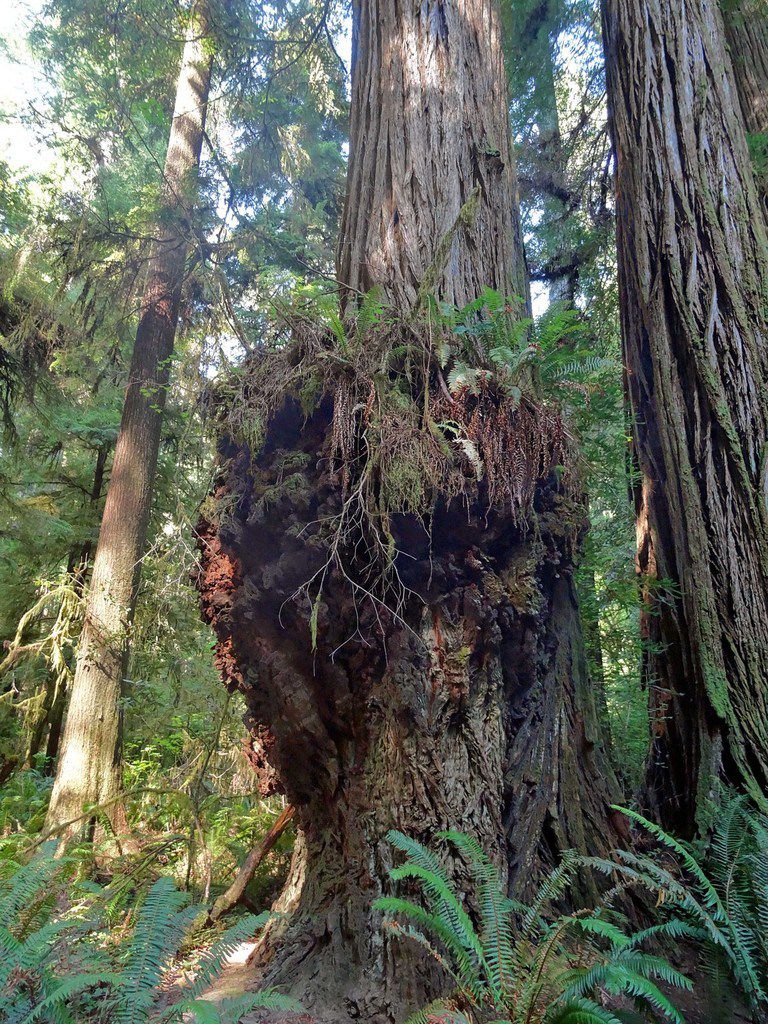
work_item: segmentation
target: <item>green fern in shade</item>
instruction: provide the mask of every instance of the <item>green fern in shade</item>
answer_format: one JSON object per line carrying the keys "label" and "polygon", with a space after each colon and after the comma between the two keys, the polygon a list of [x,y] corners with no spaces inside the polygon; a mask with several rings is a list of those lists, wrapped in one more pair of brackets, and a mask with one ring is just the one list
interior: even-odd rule
{"label": "green fern in shade", "polygon": [[610,1007],[620,997],[641,1011],[678,1024],[684,1020],[659,985],[690,989],[690,981],[663,958],[644,949],[663,938],[679,938],[691,931],[685,923],[677,920],[628,934],[621,917],[597,910],[549,916],[552,906],[562,900],[573,879],[579,860],[570,853],[542,883],[532,903],[525,905],[507,897],[493,863],[473,839],[458,832],[439,833],[438,838],[458,852],[469,868],[472,890],[467,895],[475,914],[469,915],[462,895],[439,857],[430,849],[395,830],[386,837],[407,859],[389,872],[394,883],[407,881],[419,888],[420,903],[398,897],[381,897],[374,905],[385,914],[385,925],[404,939],[421,945],[442,967],[456,988],[446,999],[435,1002],[410,1018],[408,1024],[468,1024],[471,1020],[496,1018],[494,1024],[618,1024],[621,1019]]}
{"label": "green fern in shade", "polygon": [[720,987],[724,969],[752,1008],[768,1008],[768,817],[752,809],[746,797],[727,795],[712,811],[713,830],[704,856],[696,856],[691,849],[655,824],[634,811],[618,808],[658,842],[658,849],[650,853],[615,851],[611,859],[591,859],[587,862],[598,870],[618,878],[624,883],[650,890],[667,912],[681,917],[689,932],[702,946],[702,967]]}
{"label": "green fern in shade", "polygon": [[114,948],[103,941],[104,922],[99,911],[108,901],[108,890],[73,880],[70,859],[55,859],[53,848],[46,847],[31,861],[0,882],[0,907],[4,924],[0,925],[0,1023],[5,1024],[81,1024],[84,1020],[114,1024],[156,1024],[187,1021],[216,1024],[234,1024],[254,1008],[297,1012],[299,1004],[272,989],[213,1004],[202,997],[238,945],[251,937],[268,921],[268,914],[245,916],[198,956],[195,977],[173,1005],[160,1009],[157,1000],[200,908],[189,904],[187,894],[177,891],[171,879],[162,876],[148,890],[138,910],[130,939]]}
{"label": "green fern in shade", "polygon": [[[89,926],[79,911],[77,886],[70,882],[70,904],[67,913],[57,913],[57,904],[71,873],[71,863],[67,858],[55,859],[55,844],[47,844],[27,863],[18,867],[14,873],[0,881],[0,1020],[5,1024],[36,1021],[69,1024],[77,1019],[71,1012],[69,1004],[78,1002],[82,994],[116,980],[98,948],[88,941]],[[61,970],[56,950],[66,950],[67,972]]]}

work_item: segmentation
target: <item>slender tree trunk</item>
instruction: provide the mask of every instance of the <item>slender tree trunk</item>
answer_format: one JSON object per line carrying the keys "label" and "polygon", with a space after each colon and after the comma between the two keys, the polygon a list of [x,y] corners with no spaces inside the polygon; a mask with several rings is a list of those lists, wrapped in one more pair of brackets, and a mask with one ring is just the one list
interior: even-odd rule
{"label": "slender tree trunk", "polygon": [[648,778],[649,800],[664,825],[690,834],[713,783],[723,775],[762,801],[768,784],[768,532],[766,524],[766,477],[768,337],[765,324],[766,236],[745,142],[741,113],[719,10],[710,0],[603,0],[604,33],[612,127],[617,158],[617,219],[622,328],[637,459],[642,476],[638,500],[639,570],[647,577],[645,622],[651,644],[646,657],[653,732]]}
{"label": "slender tree trunk", "polygon": [[[557,32],[557,5],[551,0],[543,0],[529,15],[528,31],[522,37],[522,46],[530,45],[543,54],[542,64],[535,69],[534,90],[538,127],[538,144],[536,158],[541,170],[536,182],[542,192],[543,224],[554,232],[559,221],[563,225],[569,215],[564,202],[570,196],[568,184],[568,155],[563,144],[557,94],[555,51],[555,39]],[[604,679],[599,609],[594,572],[581,572],[580,587],[582,596],[581,609],[586,645],[590,656],[594,681],[602,690]],[[575,303],[579,279],[579,263],[573,251],[564,248],[554,256],[546,281],[549,291],[549,301],[571,309]],[[605,699],[603,691],[599,702],[601,714],[605,713]]]}
{"label": "slender tree trunk", "polygon": [[[90,536],[80,547],[72,550],[68,561],[67,572],[73,579],[75,589],[79,595],[84,592],[93,546]],[[104,480],[111,444],[105,443],[98,449],[91,492],[89,496],[89,509],[95,514],[102,495]]]}
{"label": "slender tree trunk", "polygon": [[[567,215],[564,200],[568,194],[567,181],[567,156],[563,144],[558,106],[553,47],[555,41],[550,39],[545,49],[545,58],[536,80],[536,95],[539,123],[539,149],[538,158],[543,166],[543,173],[546,184],[543,201],[545,223],[553,232],[558,222],[563,223]],[[548,280],[550,302],[572,306],[575,301],[578,279],[578,268],[573,266],[573,253],[563,251],[562,256],[563,267],[553,266],[551,275]],[[551,22],[552,15],[547,13],[547,22]]]}
{"label": "slender tree trunk", "polygon": [[764,212],[768,214],[768,0],[725,0],[722,5],[727,40],[733,65],[735,79],[746,129],[753,138],[755,149],[755,160],[759,164],[757,176]]}
{"label": "slender tree trunk", "polygon": [[53,775],[59,752],[63,729],[67,692],[66,687],[61,685],[55,696],[48,716],[49,722],[49,728],[46,746],[45,773],[48,777]]}
{"label": "slender tree trunk", "polygon": [[164,210],[158,226],[159,237],[151,254],[123,410],[93,568],[71,697],[46,826],[54,828],[82,813],[84,805],[96,805],[114,799],[121,787],[121,690],[134,605],[151,506],[162,421],[188,247],[187,210],[194,194],[194,176],[199,165],[211,71],[211,57],[199,16],[192,19],[178,79],[175,107],[164,170]]}
{"label": "slender tree trunk", "polygon": [[[436,508],[427,532],[413,515],[392,517],[399,574],[410,592],[400,613],[354,599],[340,574],[330,574],[313,613],[296,595],[327,558],[317,531],[338,513],[344,496],[328,465],[330,396],[308,420],[290,400],[270,425],[267,443],[258,456],[224,439],[218,496],[233,513],[200,525],[202,611],[218,633],[218,662],[228,685],[239,690],[296,816],[298,838],[287,886],[278,906],[285,912],[256,954],[268,982],[288,987],[322,1020],[389,1022],[416,1008],[440,986],[435,966],[382,928],[371,902],[389,887],[387,830],[395,827],[430,843],[440,829],[456,828],[474,835],[519,891],[567,847],[601,850],[615,841],[607,809],[614,792],[603,777],[604,757],[584,655],[573,577],[576,540],[584,509],[569,507],[555,480],[543,481],[537,501],[537,530],[529,530],[505,512],[469,509],[458,501]],[[491,0],[437,0],[416,4],[392,0],[357,0],[354,9],[354,58],[349,179],[337,264],[347,311],[360,292],[376,287],[406,319],[428,289],[450,303],[468,303],[486,287],[523,295],[525,282],[498,21]],[[299,490],[281,488],[285,453],[302,458]],[[460,216],[470,200],[478,205],[473,220]]]}
{"label": "slender tree trunk", "polygon": [[[45,774],[52,776],[61,737],[67,690],[67,671],[62,671],[58,675],[50,674],[46,682],[46,692],[37,719],[32,728],[25,764],[31,765],[46,739]],[[84,590],[92,547],[91,539],[87,539],[84,543],[71,549],[67,565],[67,574],[77,595],[81,596]],[[98,449],[91,492],[89,498],[89,508],[95,509],[101,497],[105,470],[110,446],[105,444]]]}

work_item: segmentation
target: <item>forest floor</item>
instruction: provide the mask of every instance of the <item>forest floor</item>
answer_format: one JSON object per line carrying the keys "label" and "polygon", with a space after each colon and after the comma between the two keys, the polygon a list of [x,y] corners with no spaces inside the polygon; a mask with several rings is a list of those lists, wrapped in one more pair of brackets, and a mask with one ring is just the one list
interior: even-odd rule
{"label": "forest floor", "polygon": [[226,999],[236,997],[254,988],[255,977],[254,970],[247,962],[256,947],[256,942],[244,942],[239,945],[226,962],[222,971],[202,998],[209,1002],[218,1003]]}
{"label": "forest floor", "polygon": [[[668,991],[668,993],[688,1024],[755,1024],[756,1019],[737,1003],[721,1004],[709,994],[707,980],[703,978],[696,962],[691,957],[688,962],[681,963],[679,967],[694,980],[694,992]],[[256,946],[256,942],[243,942],[234,952],[227,961],[222,972],[202,998],[216,1004],[253,990],[257,979],[248,961]],[[308,1014],[291,1014],[258,1010],[243,1017],[242,1024],[316,1024],[315,1018]]]}

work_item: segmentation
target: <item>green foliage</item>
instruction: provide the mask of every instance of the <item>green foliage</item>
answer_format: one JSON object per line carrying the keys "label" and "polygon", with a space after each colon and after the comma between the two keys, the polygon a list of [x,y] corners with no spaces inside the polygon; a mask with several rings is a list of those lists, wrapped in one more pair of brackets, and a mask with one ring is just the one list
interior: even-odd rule
{"label": "green foliage", "polygon": [[0,942],[4,955],[0,964],[0,1019],[5,1023],[73,1024],[77,1021],[109,1021],[121,1024],[197,1021],[233,1024],[255,1007],[296,1011],[298,1004],[271,989],[216,1005],[200,998],[218,975],[235,948],[262,927],[269,915],[244,917],[198,954],[193,982],[182,989],[180,999],[160,999],[184,941],[200,908],[189,905],[188,896],[177,890],[170,879],[162,876],[145,892],[128,939],[117,945],[106,937],[100,909],[109,903],[108,893],[77,878],[73,858],[57,859],[50,844],[0,882]]}
{"label": "green foliage", "polygon": [[[3,438],[0,502],[0,768],[17,764],[0,793],[0,830],[4,852],[19,856],[42,824],[56,749],[56,705],[74,669],[81,602],[71,600],[88,582],[136,329],[137,303],[155,227],[186,5],[172,0],[129,0],[117,10],[104,0],[53,0],[34,10],[25,58],[42,83],[17,110],[0,112],[46,143],[42,169],[21,164],[35,152],[12,147],[0,169],[0,408],[12,416],[13,444]],[[128,811],[142,848],[119,905],[123,911],[158,865],[187,887],[219,891],[273,818],[274,804],[259,797],[242,746],[242,708],[223,693],[189,575],[197,559],[192,536],[201,500],[208,490],[215,443],[200,398],[218,371],[260,340],[268,327],[265,312],[277,292],[304,287],[332,269],[346,107],[343,72],[329,42],[337,33],[340,5],[319,0],[296,0],[277,6],[254,0],[214,1],[215,103],[210,106],[201,172],[201,200],[183,211],[191,246],[150,523],[123,701]],[[258,906],[274,897],[291,855],[288,835],[248,891]],[[3,373],[13,369],[6,411]],[[102,486],[94,487],[104,455]],[[6,78],[16,72],[4,59]]]}
{"label": "green foliage", "polygon": [[768,189],[768,133],[762,132],[760,133],[751,133],[747,136],[751,158],[756,178],[762,190],[765,191]]}
{"label": "green foliage", "polygon": [[389,872],[393,882],[408,882],[420,890],[422,904],[397,897],[381,897],[374,905],[385,913],[385,926],[425,949],[455,982],[456,993],[410,1018],[416,1023],[440,1020],[464,1024],[469,1018],[458,1007],[467,1007],[484,1019],[492,1017],[515,1024],[619,1024],[620,1019],[600,995],[626,998],[640,1010],[657,1013],[666,1020],[681,1024],[682,1017],[658,984],[690,990],[690,982],[663,958],[643,950],[650,940],[680,937],[689,931],[682,922],[674,921],[635,933],[625,931],[619,916],[600,910],[546,916],[568,892],[578,860],[570,853],[542,883],[532,902],[526,906],[506,895],[496,868],[473,839],[457,832],[439,833],[439,838],[450,844],[468,866],[473,886],[465,898],[442,862],[430,849],[399,832],[389,832],[388,839],[407,859]]}
{"label": "green foliage", "polygon": [[453,393],[465,388],[478,394],[480,382],[495,378],[513,404],[518,403],[524,390],[537,400],[555,401],[565,406],[576,403],[581,406],[594,395],[602,392],[610,383],[617,370],[615,359],[594,352],[587,323],[581,311],[554,302],[537,318],[521,316],[520,303],[505,298],[491,289],[485,289],[479,298],[458,311],[441,304],[440,313],[452,336],[439,353],[444,366],[452,359],[453,365],[447,381]]}
{"label": "green foliage", "polygon": [[669,913],[677,916],[703,947],[703,967],[714,975],[724,966],[739,990],[753,1008],[764,1010],[768,1005],[768,818],[752,808],[744,796],[724,795],[720,804],[712,807],[712,831],[707,850],[698,853],[636,812],[623,809],[623,813],[658,842],[658,849],[650,853],[617,850],[611,860],[591,859],[587,863],[632,885],[649,889]]}

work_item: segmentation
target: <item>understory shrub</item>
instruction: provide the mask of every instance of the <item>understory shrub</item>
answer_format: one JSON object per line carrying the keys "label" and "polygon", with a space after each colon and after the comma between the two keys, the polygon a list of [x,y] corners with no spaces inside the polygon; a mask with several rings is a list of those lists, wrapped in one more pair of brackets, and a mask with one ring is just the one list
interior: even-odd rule
{"label": "understory shrub", "polygon": [[661,913],[681,919],[700,947],[700,967],[721,990],[728,978],[748,1005],[759,1014],[768,1012],[768,816],[755,810],[745,796],[725,795],[719,804],[711,808],[712,831],[707,844],[691,848],[633,810],[623,811],[657,845],[648,852],[617,850],[610,859],[589,858],[589,864],[626,884],[650,891]]}
{"label": "understory shrub", "polygon": [[473,888],[468,897],[475,915],[469,913],[461,894],[442,860],[430,849],[397,831],[388,834],[389,841],[406,856],[405,862],[390,872],[393,882],[406,882],[417,888],[424,904],[396,897],[381,897],[375,905],[385,913],[385,926],[421,946],[438,961],[454,984],[454,992],[414,1015],[408,1024],[466,1024],[477,1019],[502,1024],[621,1024],[620,1011],[613,1009],[617,1002],[633,1005],[638,1011],[680,1024],[684,1020],[659,984],[690,990],[691,982],[662,957],[647,950],[664,938],[678,938],[690,932],[688,924],[676,918],[639,931],[630,931],[620,915],[601,909],[562,914],[551,912],[570,887],[581,860],[572,853],[566,854],[557,868],[543,881],[530,905],[507,897],[496,868],[474,840],[458,832],[445,832],[438,835],[468,863]]}
{"label": "understory shrub", "polygon": [[5,1024],[86,1024],[150,1024],[197,1021],[207,1024],[233,1024],[253,1008],[297,1010],[297,1003],[271,989],[214,1003],[199,998],[216,978],[234,949],[264,926],[269,914],[244,916],[211,945],[196,952],[192,981],[174,990],[172,978],[181,965],[178,954],[201,908],[190,904],[186,894],[177,890],[170,878],[163,876],[154,882],[122,928],[110,928],[103,915],[110,902],[109,891],[76,876],[77,864],[71,858],[56,859],[54,847],[49,844],[27,863],[8,874],[9,860],[3,863],[7,875],[0,882],[0,1020]]}

